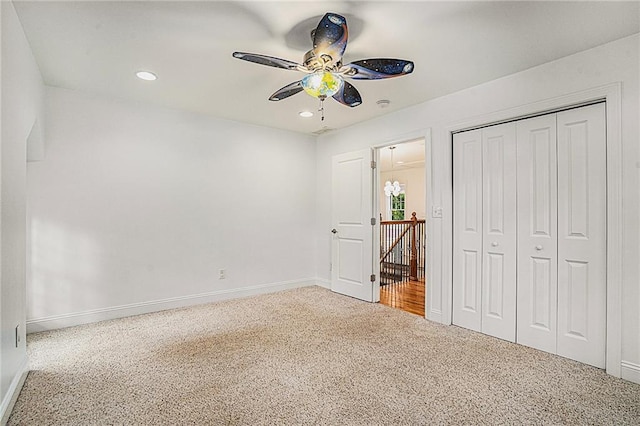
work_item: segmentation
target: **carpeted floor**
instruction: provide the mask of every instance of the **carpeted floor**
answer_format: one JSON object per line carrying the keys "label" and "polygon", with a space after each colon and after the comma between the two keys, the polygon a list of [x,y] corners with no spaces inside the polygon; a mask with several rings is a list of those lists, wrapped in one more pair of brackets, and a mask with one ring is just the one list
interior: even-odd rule
{"label": "carpeted floor", "polygon": [[640,386],[607,375],[602,371],[573,361],[455,327],[435,324],[413,315],[378,304],[365,303],[313,287],[104,322],[27,336],[31,371],[11,415],[8,425],[213,425],[306,424],[310,425],[469,424],[640,424]]}

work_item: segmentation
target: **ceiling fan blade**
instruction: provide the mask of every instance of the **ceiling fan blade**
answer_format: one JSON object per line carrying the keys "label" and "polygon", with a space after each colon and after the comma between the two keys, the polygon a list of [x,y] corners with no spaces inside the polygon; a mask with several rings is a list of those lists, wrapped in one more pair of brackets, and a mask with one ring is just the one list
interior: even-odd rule
{"label": "ceiling fan blade", "polygon": [[289,97],[303,91],[303,88],[300,81],[297,81],[283,87],[274,93],[269,99],[271,101],[278,101]]}
{"label": "ceiling fan blade", "polygon": [[398,59],[378,58],[380,59],[368,59],[355,61],[342,67],[341,71],[345,77],[356,79],[369,80],[382,79],[401,76],[411,73],[414,69],[414,63],[410,61]]}
{"label": "ceiling fan blade", "polygon": [[301,65],[292,61],[274,57],[259,54],[240,52],[234,52],[232,57],[239,59],[267,66],[291,70],[297,70]]}
{"label": "ceiling fan blade", "polygon": [[326,13],[319,23],[315,31],[313,38],[313,51],[316,57],[326,64],[337,64],[341,59],[344,53],[347,43],[348,35],[348,31],[346,19],[342,16],[334,13]]}
{"label": "ceiling fan blade", "polygon": [[341,91],[333,95],[333,98],[337,101],[347,106],[351,107],[355,107],[361,104],[362,100],[360,95],[356,88],[348,82],[344,81],[343,87]]}

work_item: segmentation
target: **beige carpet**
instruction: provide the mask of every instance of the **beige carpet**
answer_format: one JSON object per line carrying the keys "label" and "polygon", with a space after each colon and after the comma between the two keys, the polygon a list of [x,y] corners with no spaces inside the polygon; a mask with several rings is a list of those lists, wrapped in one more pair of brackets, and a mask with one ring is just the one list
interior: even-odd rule
{"label": "beige carpet", "polygon": [[27,338],[31,370],[13,411],[8,425],[211,425],[306,424],[310,425],[467,424],[640,424],[640,386],[606,375],[603,371],[569,360],[451,326],[442,326],[386,306],[365,303],[313,287],[133,317],[32,335]]}

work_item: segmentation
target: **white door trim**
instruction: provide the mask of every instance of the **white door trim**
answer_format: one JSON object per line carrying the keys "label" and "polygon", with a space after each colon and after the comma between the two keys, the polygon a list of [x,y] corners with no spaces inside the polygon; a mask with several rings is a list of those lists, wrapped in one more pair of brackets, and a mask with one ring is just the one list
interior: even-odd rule
{"label": "white door trim", "polygon": [[[607,167],[607,310],[606,372],[617,377],[621,376],[621,319],[622,255],[622,172],[621,110],[621,83],[617,82],[603,86],[513,108],[473,117],[444,127],[441,140],[449,142],[445,144],[446,159],[443,180],[440,204],[443,208],[441,248],[442,263],[437,262],[428,254],[433,250],[427,250],[427,272],[439,264],[443,265],[441,281],[441,313],[427,311],[427,318],[447,324],[452,324],[452,274],[453,270],[452,255],[453,218],[452,211],[453,184],[452,177],[452,134],[460,131],[513,119],[516,119],[601,100],[606,101]],[[427,201],[434,195],[433,181],[427,185]],[[432,168],[431,163],[427,162],[427,167]],[[427,159],[431,160],[431,156],[427,155]],[[428,224],[427,229],[431,231]]]}

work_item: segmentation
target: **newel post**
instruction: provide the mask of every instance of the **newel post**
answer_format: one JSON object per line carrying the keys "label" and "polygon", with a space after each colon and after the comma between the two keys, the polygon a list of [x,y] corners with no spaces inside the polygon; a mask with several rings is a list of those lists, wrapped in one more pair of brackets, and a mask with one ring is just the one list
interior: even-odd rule
{"label": "newel post", "polygon": [[418,269],[417,264],[417,252],[416,229],[418,220],[416,216],[416,212],[412,212],[411,225],[410,251],[410,279],[416,282],[417,278],[417,273]]}

